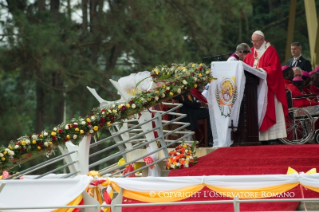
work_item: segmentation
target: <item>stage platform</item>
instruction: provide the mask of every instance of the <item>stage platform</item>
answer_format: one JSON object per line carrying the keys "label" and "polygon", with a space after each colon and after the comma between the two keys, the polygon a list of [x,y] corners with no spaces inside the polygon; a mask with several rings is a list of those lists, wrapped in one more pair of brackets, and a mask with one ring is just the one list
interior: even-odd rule
{"label": "stage platform", "polygon": [[[168,177],[175,176],[229,175],[255,175],[278,174],[286,174],[289,166],[299,172],[306,172],[313,168],[319,169],[319,145],[313,144],[306,144],[304,145],[277,145],[255,146],[231,147],[219,148],[208,154],[199,158],[197,164],[191,168],[171,170]],[[177,206],[172,206],[152,207],[152,211],[183,211],[187,212],[200,211],[233,211],[233,204],[215,204],[213,205],[199,205]],[[241,211],[296,211],[300,203],[284,202],[282,203],[247,203],[240,206]],[[207,200],[218,200],[229,199],[224,197],[206,197],[203,196],[195,198],[189,198],[184,201]],[[319,193],[308,190],[304,190],[304,198],[319,198]],[[288,191],[293,193],[295,198],[302,198],[300,187],[298,186]],[[123,208],[123,211],[149,211],[150,207],[135,208]],[[138,201],[124,198],[123,203],[133,203]],[[309,207],[316,207],[317,205],[308,203]],[[201,192],[209,191],[206,187]]]}

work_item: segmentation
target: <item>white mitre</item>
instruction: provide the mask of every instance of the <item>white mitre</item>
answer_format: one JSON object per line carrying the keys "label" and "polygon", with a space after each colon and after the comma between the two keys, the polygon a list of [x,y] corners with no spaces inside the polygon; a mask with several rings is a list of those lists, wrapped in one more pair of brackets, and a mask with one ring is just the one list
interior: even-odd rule
{"label": "white mitre", "polygon": [[257,34],[263,37],[265,37],[262,31],[258,30],[253,33],[253,34]]}

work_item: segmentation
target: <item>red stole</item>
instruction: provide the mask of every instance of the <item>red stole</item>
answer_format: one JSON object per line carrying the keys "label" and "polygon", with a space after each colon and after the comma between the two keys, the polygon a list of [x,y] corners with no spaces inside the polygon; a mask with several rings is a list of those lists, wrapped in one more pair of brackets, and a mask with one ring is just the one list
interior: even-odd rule
{"label": "red stole", "polygon": [[[257,66],[263,69],[267,72],[267,77],[268,93],[267,100],[268,98],[267,110],[261,126],[259,131],[266,131],[272,126],[276,123],[276,116],[274,98],[276,94],[277,101],[281,102],[283,107],[284,115],[288,115],[288,107],[285,90],[284,80],[282,75],[280,59],[274,47],[269,46],[264,53],[260,59]],[[252,53],[250,53],[245,57],[244,62],[253,67],[254,61],[254,47],[251,47]]]}

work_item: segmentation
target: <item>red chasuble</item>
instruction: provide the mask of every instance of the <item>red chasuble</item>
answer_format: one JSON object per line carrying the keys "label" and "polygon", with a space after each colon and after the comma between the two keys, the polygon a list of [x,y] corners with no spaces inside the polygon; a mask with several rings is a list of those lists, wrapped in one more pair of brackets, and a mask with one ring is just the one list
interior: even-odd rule
{"label": "red chasuble", "polygon": [[[276,116],[274,100],[274,95],[276,95],[278,101],[282,104],[285,117],[288,113],[288,106],[286,96],[283,75],[282,77],[281,65],[279,57],[274,47],[269,46],[264,53],[260,59],[258,63],[258,68],[264,69],[267,73],[268,97],[267,95],[268,102],[267,106],[267,110],[261,126],[259,131],[266,131],[272,126],[276,123]],[[254,63],[254,47],[251,47],[252,53],[250,53],[245,57],[244,62],[252,67]]]}

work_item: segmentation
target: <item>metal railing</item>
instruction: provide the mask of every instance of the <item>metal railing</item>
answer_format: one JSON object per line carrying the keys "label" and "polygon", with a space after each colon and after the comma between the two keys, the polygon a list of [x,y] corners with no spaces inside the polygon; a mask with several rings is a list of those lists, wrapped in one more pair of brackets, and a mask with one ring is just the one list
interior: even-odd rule
{"label": "metal railing", "polygon": [[[62,178],[66,178],[74,176],[78,174],[87,174],[91,168],[99,171],[101,175],[115,176],[122,172],[126,166],[133,163],[140,162],[146,157],[154,154],[162,152],[163,157],[159,158],[152,163],[141,167],[133,171],[118,177],[125,177],[129,175],[140,171],[153,165],[165,160],[168,156],[168,148],[192,136],[195,132],[183,130],[190,124],[178,121],[187,115],[174,112],[183,105],[176,103],[162,103],[171,108],[166,111],[150,110],[144,111],[141,118],[130,119],[126,120],[122,123],[115,123],[111,126],[113,130],[110,130],[111,135],[107,137],[91,143],[91,137],[85,137],[77,147],[70,142],[66,142],[66,148],[58,146],[62,155],[51,155],[53,158],[46,160],[10,176],[4,180],[18,179],[23,176],[31,174],[36,171],[40,172],[42,168],[46,167],[49,165],[56,166],[51,170],[37,175],[34,179],[39,179],[49,174],[57,172],[62,173],[66,173]],[[147,152],[146,150],[138,155],[133,153],[138,150],[144,149],[148,146],[152,146],[152,150]],[[120,166],[117,165],[117,161],[123,157],[126,163]],[[163,120],[162,117],[168,115],[172,117],[170,120]],[[175,126],[174,129],[168,130],[166,126]],[[171,135],[176,135],[176,139],[170,139]],[[158,135],[157,137],[153,136],[155,131]],[[155,128],[151,125],[155,122]],[[99,148],[94,152],[92,149]],[[150,117],[152,113],[155,117]],[[64,164],[60,163],[63,159]],[[159,148],[156,143],[160,144]]]}

